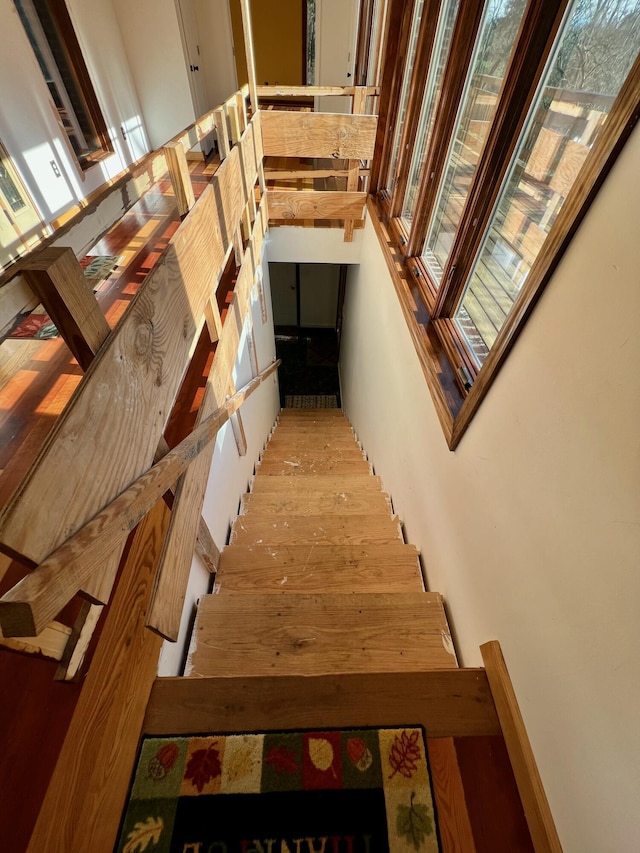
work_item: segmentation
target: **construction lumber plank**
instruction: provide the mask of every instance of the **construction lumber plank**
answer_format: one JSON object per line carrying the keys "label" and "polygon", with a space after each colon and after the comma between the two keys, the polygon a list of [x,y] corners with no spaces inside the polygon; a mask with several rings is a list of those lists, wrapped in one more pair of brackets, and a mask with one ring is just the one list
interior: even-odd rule
{"label": "construction lumber plank", "polygon": [[210,573],[216,573],[219,564],[221,553],[204,519],[201,516],[198,531],[195,549],[197,554],[203,561],[206,567]]}
{"label": "construction lumber plank", "polygon": [[[347,191],[353,192],[358,191],[360,161],[359,159],[350,159],[348,165]],[[353,97],[352,110],[352,114],[363,114],[366,110],[366,87],[356,87]],[[354,220],[350,219],[345,221],[344,242],[352,242],[354,230]]]}
{"label": "construction lumber plank", "polygon": [[188,663],[188,674],[197,677],[277,674],[317,676],[343,672],[393,672],[454,668],[457,664],[441,599],[438,593],[338,594],[276,596],[272,595],[208,595],[200,600]]}
{"label": "construction lumber plank", "polygon": [[40,654],[48,658],[60,661],[63,656],[72,632],[71,628],[58,622],[53,621],[42,630],[36,637],[5,638],[0,631],[0,646],[28,654]]}
{"label": "construction lumber plank", "polygon": [[253,516],[238,516],[232,527],[230,544],[258,544],[278,546],[285,544],[333,544],[337,545],[354,544],[390,544],[402,540],[402,532],[398,519],[367,515],[344,518],[333,516],[324,516],[309,517],[292,515],[284,519],[276,514]]}
{"label": "construction lumber plank", "polygon": [[353,461],[346,461],[339,459],[333,459],[283,460],[264,458],[256,467],[256,472],[266,476],[285,476],[289,477],[307,474],[325,475],[342,473],[346,475],[371,474],[371,465],[361,456],[359,460]]}
{"label": "construction lumber plank", "polygon": [[229,133],[228,131],[226,111],[221,107],[214,110],[214,119],[219,156],[222,162],[228,156],[230,149]]}
{"label": "construction lumber plank", "polygon": [[377,514],[382,517],[391,516],[391,505],[387,494],[376,492],[365,492],[315,493],[303,495],[291,495],[269,492],[262,494],[249,493],[242,496],[240,514],[255,512],[266,514],[274,514],[306,516],[322,516],[333,513],[340,515],[352,515]]}
{"label": "construction lumber plank", "polygon": [[29,286],[37,296],[56,325],[65,342],[83,370],[87,369],[111,331],[98,302],[71,248],[48,247],[24,263],[23,274]]}
{"label": "construction lumber plank", "polygon": [[[259,96],[268,97],[297,97],[347,96],[353,95],[355,87],[325,86],[291,86],[269,85],[258,85],[257,89]],[[367,95],[379,95],[380,91],[380,87],[375,86],[371,87],[366,87]]]}
{"label": "construction lumber plank", "polygon": [[301,545],[290,544],[278,547],[253,545],[249,546],[230,545],[222,553],[215,585],[222,594],[269,593],[279,594],[337,592],[375,593],[380,592],[421,592],[423,587],[416,548],[397,542],[397,544],[369,546]]}
{"label": "construction lumber plank", "polygon": [[288,191],[267,189],[266,194],[269,216],[273,220],[286,220],[347,219],[363,219],[367,197],[367,193],[332,191]]}
{"label": "construction lumber plank", "polygon": [[156,562],[162,545],[169,512],[163,501],[159,501],[137,529],[98,644],[28,848],[28,853],[45,850],[49,853],[81,853],[88,850],[113,850],[135,759],[141,727],[150,692],[156,675],[161,639],[144,628],[144,608],[151,590]]}
{"label": "construction lumber plank", "polygon": [[491,641],[480,646],[493,698],[529,829],[536,853],[562,853],[562,848],[525,726],[499,642]]}
{"label": "construction lumber plank", "polygon": [[307,495],[312,492],[338,494],[342,492],[351,492],[368,491],[379,492],[383,489],[380,477],[369,475],[324,475],[326,476],[301,474],[295,478],[285,477],[266,477],[256,476],[251,487],[251,494],[265,494]]}
{"label": "construction lumber plank", "polygon": [[373,155],[377,123],[377,116],[355,116],[347,114],[319,113],[307,113],[271,110],[267,111],[260,111],[263,135],[264,156],[287,157],[308,157],[342,159],[370,159]]}
{"label": "construction lumber plank", "polygon": [[54,678],[58,681],[73,681],[79,676],[80,670],[99,620],[104,610],[103,605],[95,605],[84,601],[75,622]]}
{"label": "construction lumber plank", "polygon": [[349,447],[338,448],[334,445],[328,449],[319,448],[315,449],[297,450],[293,442],[281,447],[267,447],[262,454],[261,460],[265,462],[275,462],[288,463],[294,468],[302,464],[330,462],[337,463],[361,462],[366,460],[363,452],[355,446],[353,448]]}
{"label": "construction lumber plank", "polygon": [[173,237],[161,262],[145,280],[118,326],[90,365],[78,389],[50,433],[36,461],[0,516],[0,538],[4,550],[38,565],[41,561],[149,468],[203,321],[205,303],[215,289],[224,257],[213,190],[208,187]]}
{"label": "construction lumber plank", "polygon": [[248,77],[248,84],[251,106],[253,114],[256,114],[258,110],[258,97],[255,62],[255,53],[253,43],[253,38],[250,5],[249,0],[240,0],[242,17],[244,43]]}
{"label": "construction lumber plank", "polygon": [[64,543],[29,575],[19,582],[0,599],[0,623],[5,636],[30,636],[39,633],[60,609],[80,590],[86,590],[89,581],[116,546],[122,545],[128,534],[167,490],[173,487],[182,473],[213,440],[232,412],[267,378],[277,369],[279,362],[275,362],[218,409],[172,450]]}
{"label": "construction lumber plank", "polygon": [[163,146],[172,186],[178,210],[180,216],[184,217],[195,204],[195,197],[185,150],[182,144],[177,141]]}
{"label": "construction lumber plank", "polygon": [[146,735],[178,735],[201,731],[243,732],[272,729],[274,719],[282,729],[347,728],[422,725],[431,737],[499,735],[499,727],[484,669],[451,669],[431,672],[409,672],[393,674],[354,674],[322,676],[312,679],[297,676],[271,676],[255,678],[160,678],[154,683],[143,728]]}
{"label": "construction lumber plank", "polygon": [[280,428],[277,428],[268,444],[268,448],[294,448],[299,447],[301,451],[341,449],[347,449],[351,448],[361,451],[353,432],[349,431],[336,432],[327,434],[322,427],[307,433],[297,433],[288,435],[284,429],[280,433]]}
{"label": "construction lumber plank", "polygon": [[469,815],[453,737],[432,737],[429,731],[427,747],[430,769],[438,818],[438,827],[443,849],[454,853],[477,853]]}

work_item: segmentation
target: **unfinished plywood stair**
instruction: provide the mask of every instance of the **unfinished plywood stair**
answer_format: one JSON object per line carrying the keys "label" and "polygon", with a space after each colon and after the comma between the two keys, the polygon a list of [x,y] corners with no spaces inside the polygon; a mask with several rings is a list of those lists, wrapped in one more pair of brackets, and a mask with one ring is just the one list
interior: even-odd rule
{"label": "unfinished plywood stair", "polygon": [[204,597],[199,606],[187,671],[193,677],[317,676],[353,673],[394,673],[449,669],[457,665],[440,594],[425,591],[416,548],[403,542],[400,523],[393,514],[389,496],[384,493],[341,410],[307,410],[285,409],[262,457],[249,492],[243,497],[239,515],[233,526],[230,541],[221,556],[215,594]]}

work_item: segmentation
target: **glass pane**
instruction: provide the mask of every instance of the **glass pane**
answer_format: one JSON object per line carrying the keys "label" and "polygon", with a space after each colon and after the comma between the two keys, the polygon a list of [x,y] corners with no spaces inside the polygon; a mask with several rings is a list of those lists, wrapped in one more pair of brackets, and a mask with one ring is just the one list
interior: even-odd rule
{"label": "glass pane", "polygon": [[423,10],[424,0],[418,0],[414,9],[409,40],[407,58],[402,83],[398,113],[394,131],[392,151],[386,185],[387,193],[392,194],[395,186],[396,172],[402,128],[405,120],[411,80],[415,59],[419,28]]}
{"label": "glass pane", "polygon": [[436,285],[439,285],[475,171],[497,104],[501,86],[526,4],[526,0],[490,0],[485,10],[459,110],[452,142],[439,188],[435,209],[428,228],[423,257]]}
{"label": "glass pane", "polygon": [[503,185],[455,318],[478,364],[482,364],[502,327],[555,220],[606,120],[614,100],[636,58],[640,41],[640,5],[624,0],[573,0],[560,33]]}
{"label": "glass pane", "polygon": [[440,13],[428,77],[425,89],[414,150],[405,195],[402,218],[408,228],[414,216],[421,171],[430,144],[436,110],[440,98],[441,88],[455,22],[459,0],[445,0]]}

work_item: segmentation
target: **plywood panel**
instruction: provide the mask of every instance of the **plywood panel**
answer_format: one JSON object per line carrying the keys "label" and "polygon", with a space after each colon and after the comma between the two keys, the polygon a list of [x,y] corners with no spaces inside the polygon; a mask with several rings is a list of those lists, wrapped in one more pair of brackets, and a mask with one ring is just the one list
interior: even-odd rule
{"label": "plywood panel", "polygon": [[310,157],[340,159],[370,159],[373,155],[377,122],[377,116],[360,116],[326,113],[306,113],[270,110],[261,112],[264,151],[265,156]]}
{"label": "plywood panel", "polygon": [[0,518],[0,537],[6,550],[20,554],[37,564],[150,466],[203,321],[204,306],[215,289],[224,257],[213,189],[207,189],[174,236],[162,260],[141,286],[125,316],[87,371],[78,390],[52,430],[41,453]]}
{"label": "plywood panel", "polygon": [[397,672],[456,667],[456,662],[440,595],[435,593],[394,594],[308,595],[277,596],[269,595],[212,595],[201,598],[193,639],[193,651],[189,659],[190,674],[194,676],[322,675],[344,672]]}

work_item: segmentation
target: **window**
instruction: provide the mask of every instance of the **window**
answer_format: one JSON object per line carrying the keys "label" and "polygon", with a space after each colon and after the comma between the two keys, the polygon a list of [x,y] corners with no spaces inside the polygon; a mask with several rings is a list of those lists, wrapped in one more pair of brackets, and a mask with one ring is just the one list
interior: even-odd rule
{"label": "window", "polygon": [[380,110],[391,117],[373,187],[378,190],[379,208],[395,258],[404,269],[408,290],[406,310],[422,330],[412,336],[425,351],[422,360],[452,448],[456,445],[560,257],[599,184],[640,114],[640,0],[489,0],[475,5],[453,0],[413,0],[410,25],[407,12],[396,15],[391,2],[387,38],[392,44],[409,43],[407,57],[386,55]]}
{"label": "window", "polygon": [[13,0],[58,114],[59,119],[81,168],[87,169],[98,159],[113,150],[104,120],[65,5],[63,0]]}

